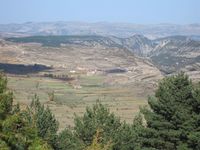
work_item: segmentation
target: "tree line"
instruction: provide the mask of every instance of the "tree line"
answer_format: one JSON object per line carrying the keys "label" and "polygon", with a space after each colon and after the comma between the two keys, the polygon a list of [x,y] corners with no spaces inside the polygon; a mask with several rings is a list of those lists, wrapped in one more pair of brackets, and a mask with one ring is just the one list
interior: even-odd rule
{"label": "tree line", "polygon": [[120,120],[120,118],[116,116],[104,105],[97,103],[91,107],[87,107],[83,117],[75,116],[73,129],[69,129],[67,128],[62,131],[58,132],[59,124],[55,117],[52,113],[49,108],[41,104],[37,95],[35,95],[30,105],[26,109],[20,110],[20,105],[13,105],[13,94],[7,87],[7,79],[4,75],[0,75],[0,149],[7,150],[91,150],[200,150],[200,84],[194,85],[188,77],[182,73],[169,77],[167,77],[160,81],[158,88],[153,96],[149,97],[147,106],[143,107],[134,119],[132,125]]}

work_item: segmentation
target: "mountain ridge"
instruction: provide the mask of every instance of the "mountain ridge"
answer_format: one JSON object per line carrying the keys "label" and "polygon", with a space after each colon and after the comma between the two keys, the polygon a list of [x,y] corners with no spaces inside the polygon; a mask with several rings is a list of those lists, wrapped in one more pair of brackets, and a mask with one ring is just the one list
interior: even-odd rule
{"label": "mountain ridge", "polygon": [[36,35],[95,35],[110,36],[125,37],[129,37],[134,34],[140,34],[144,35],[149,38],[153,39],[163,37],[175,35],[192,35],[199,36],[200,34],[200,24],[190,24],[186,25],[170,24],[153,24],[145,25],[141,24],[125,23],[119,23],[99,22],[95,23],[79,22],[69,22],[60,21],[56,22],[30,22],[18,24],[15,23],[11,24],[0,24],[0,34],[2,37],[23,36],[27,36],[27,35],[31,36]]}

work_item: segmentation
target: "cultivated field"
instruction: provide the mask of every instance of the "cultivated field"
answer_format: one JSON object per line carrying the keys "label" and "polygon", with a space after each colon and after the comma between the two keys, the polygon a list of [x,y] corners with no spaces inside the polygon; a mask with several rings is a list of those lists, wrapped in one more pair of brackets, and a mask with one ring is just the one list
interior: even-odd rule
{"label": "cultivated field", "polygon": [[[75,88],[67,82],[57,80],[48,78],[34,77],[15,77],[11,76],[13,77],[8,77],[9,81],[9,88],[14,91],[15,101],[20,103],[22,106],[26,107],[31,101],[35,93],[40,97],[40,101],[46,105],[48,105],[56,116],[60,123],[60,130],[68,126],[73,126],[74,113],[81,116],[84,112],[86,107],[96,103],[98,100],[102,103],[107,105],[111,110],[113,112],[124,120],[128,122],[132,122],[134,115],[138,113],[139,107],[145,105],[147,102],[147,96],[153,91],[150,89],[146,89],[146,91],[138,88],[136,85],[122,86],[110,86],[103,84],[104,78],[106,77],[100,76],[82,76],[79,78],[80,82],[80,88]],[[50,101],[50,94],[54,92],[54,101]]]}

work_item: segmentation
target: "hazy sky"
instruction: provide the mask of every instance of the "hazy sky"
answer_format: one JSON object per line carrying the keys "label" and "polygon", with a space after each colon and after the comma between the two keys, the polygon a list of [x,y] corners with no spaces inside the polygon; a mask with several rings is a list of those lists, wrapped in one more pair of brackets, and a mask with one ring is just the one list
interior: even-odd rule
{"label": "hazy sky", "polygon": [[145,24],[168,23],[186,24],[191,23],[200,23],[200,0],[0,0],[0,23],[19,23],[31,21],[37,22],[46,21],[74,21],[97,22],[105,21],[110,22],[125,22]]}

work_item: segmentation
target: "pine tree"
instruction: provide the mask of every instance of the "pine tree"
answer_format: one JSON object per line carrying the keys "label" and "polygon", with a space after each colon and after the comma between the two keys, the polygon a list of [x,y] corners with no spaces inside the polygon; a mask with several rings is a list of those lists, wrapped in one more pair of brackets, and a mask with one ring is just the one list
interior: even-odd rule
{"label": "pine tree", "polygon": [[2,120],[6,118],[7,116],[11,114],[13,100],[13,96],[12,92],[8,91],[7,86],[7,78],[2,74],[0,74],[0,120]]}
{"label": "pine tree", "polygon": [[24,114],[25,118],[28,120],[29,124],[34,126],[37,130],[37,134],[40,135],[38,136],[46,140],[51,145],[54,147],[56,146],[56,142],[58,127],[58,122],[55,117],[52,113],[48,107],[46,109],[39,101],[39,97],[36,95],[35,95],[31,103],[30,107],[28,107]]}
{"label": "pine tree", "polygon": [[143,112],[146,122],[146,127],[141,134],[141,141],[143,148],[165,150],[185,150],[183,149],[192,150],[200,150],[200,88],[194,88],[192,83],[187,76],[182,73],[171,77],[166,78],[161,81],[157,90],[155,93],[155,97],[151,97],[148,101],[150,109],[146,108],[142,109],[142,114]]}
{"label": "pine tree", "polygon": [[[95,143],[97,147],[101,147],[101,145],[107,145],[108,141],[113,144],[112,145],[112,149],[110,146],[110,149],[117,150],[138,150],[140,149],[139,134],[140,132],[143,128],[142,123],[142,119],[141,115],[138,115],[132,125],[125,122],[121,123],[119,118],[117,117],[112,113],[110,111],[106,106],[99,103],[97,103],[91,108],[87,107],[85,114],[81,117],[76,117],[75,120],[74,135],[84,142],[84,144],[90,148],[95,147]],[[97,140],[99,142],[95,142],[93,137],[95,137],[96,133],[99,129],[101,132],[101,138]]]}
{"label": "pine tree", "polygon": [[116,117],[113,113],[110,113],[109,109],[104,106],[104,105],[97,103],[91,108],[87,107],[86,110],[86,111],[83,117],[76,117],[75,120],[75,124],[74,131],[76,136],[83,141],[86,145],[90,145],[92,143],[94,135],[96,134],[97,129],[101,129],[102,131],[102,139],[101,143],[105,144],[108,141],[113,140],[116,134],[116,132],[120,127],[121,126],[120,119]]}
{"label": "pine tree", "polygon": [[140,134],[143,130],[144,129],[143,124],[143,119],[141,115],[142,114],[138,114],[135,118],[133,122],[133,124],[127,124],[126,122],[122,123],[121,127],[116,132],[116,134],[113,141],[114,141],[113,149],[116,150],[139,150],[141,149],[140,144]]}
{"label": "pine tree", "polygon": [[98,141],[101,141],[101,137],[100,133],[101,135],[101,130],[99,129],[97,129],[97,131],[95,135],[91,144],[92,145],[90,145],[84,149],[87,150],[112,150],[112,143],[108,141],[107,144],[102,144]]}
{"label": "pine tree", "polygon": [[[32,127],[34,126],[29,125],[26,119],[25,120],[22,113],[20,110],[19,105],[18,105],[14,107],[12,103],[13,101],[13,96],[12,92],[8,91],[7,84],[7,80],[5,76],[1,74],[0,77],[0,149],[23,150],[31,148],[35,142],[35,141],[39,140],[42,142],[38,143],[38,148],[39,146],[43,147],[45,145],[50,149],[52,148],[42,139],[38,137],[36,128]],[[38,149],[38,150],[42,150],[44,149],[39,148]]]}
{"label": "pine tree", "polygon": [[56,149],[61,150],[83,150],[85,146],[82,140],[75,136],[71,130],[67,129],[66,129],[62,131],[61,131],[58,136],[57,141],[57,145]]}

